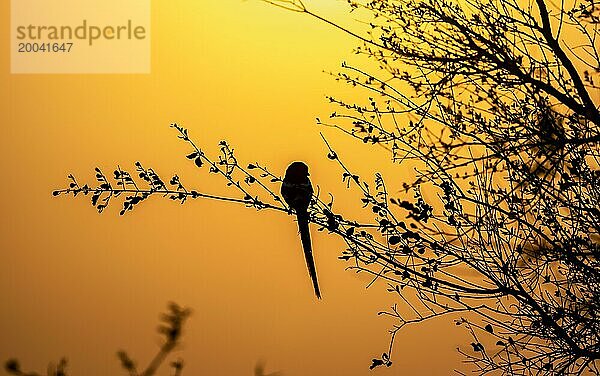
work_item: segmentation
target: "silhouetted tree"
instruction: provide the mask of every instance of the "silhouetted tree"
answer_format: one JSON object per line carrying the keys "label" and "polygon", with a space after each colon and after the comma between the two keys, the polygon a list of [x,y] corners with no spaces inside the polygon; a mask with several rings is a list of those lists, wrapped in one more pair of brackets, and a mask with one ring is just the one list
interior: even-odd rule
{"label": "silhouetted tree", "polygon": [[[350,263],[350,269],[372,274],[374,279],[387,280],[389,293],[396,294],[400,303],[382,314],[398,320],[391,332],[390,348],[369,367],[389,366],[395,334],[404,326],[447,315],[469,332],[473,342],[459,349],[477,374],[599,374],[600,352],[600,112],[593,98],[599,88],[594,81],[600,71],[598,47],[600,7],[592,0],[552,3],[545,0],[402,0],[348,1],[349,5],[371,28],[364,34],[339,25],[310,11],[301,1],[274,0],[269,3],[322,20],[354,36],[363,43],[355,51],[373,59],[380,69],[371,74],[368,69],[344,64],[336,78],[369,93],[365,102],[328,97],[335,109],[327,122],[316,119],[319,124],[335,128],[361,142],[385,148],[394,162],[417,168],[414,181],[397,175],[403,186],[389,189],[382,175],[375,173],[373,184],[354,173],[327,141],[328,157],[340,167],[342,178],[372,214],[373,220],[365,224],[335,210],[332,196],[315,195],[309,209],[310,221],[346,242],[340,258]],[[159,194],[183,203],[189,198],[208,198],[234,201],[256,209],[269,209],[292,213],[277,194],[282,178],[260,163],[240,164],[227,142],[221,142],[219,155],[213,159],[194,143],[185,128],[173,123],[179,137],[191,147],[187,159],[223,178],[240,196],[221,197],[187,189],[176,175],[166,184],[153,170],[136,163],[137,176],[147,184],[142,188],[130,173],[119,169],[114,172],[114,183],[96,168],[97,186],[82,185],[70,175],[70,187],[54,194],[90,194],[94,206],[101,212],[115,196],[124,195],[123,214],[148,197]]]}
{"label": "silhouetted tree", "polygon": [[[176,348],[180,344],[184,323],[192,312],[187,308],[183,308],[174,303],[169,303],[168,307],[169,311],[161,316],[161,323],[157,331],[164,336],[164,342],[157,353],[146,368],[142,371],[139,371],[135,361],[131,359],[127,352],[121,350],[117,352],[117,356],[123,369],[131,376],[155,376],[159,367]],[[19,361],[15,359],[9,359],[5,364],[5,369],[9,374],[17,376],[41,376],[41,374],[34,372],[27,372],[23,371]],[[46,373],[47,376],[67,376],[67,362],[66,358],[62,358],[57,365],[50,363]],[[172,376],[181,376],[184,364],[182,360],[178,359],[169,363],[173,371]]]}

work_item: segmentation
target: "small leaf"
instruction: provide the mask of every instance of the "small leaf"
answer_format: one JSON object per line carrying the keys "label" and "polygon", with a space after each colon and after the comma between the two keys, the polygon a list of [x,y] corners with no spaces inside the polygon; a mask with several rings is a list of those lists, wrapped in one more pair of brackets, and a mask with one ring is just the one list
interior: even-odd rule
{"label": "small leaf", "polygon": [[493,327],[489,324],[488,323],[485,327],[485,330],[490,333],[493,333]]}
{"label": "small leaf", "polygon": [[5,370],[10,373],[17,374],[21,373],[20,366],[19,362],[15,359],[9,359],[5,364]]}
{"label": "small leaf", "polygon": [[125,370],[130,371],[130,372],[135,370],[135,364],[133,361],[126,352],[121,350],[117,352],[117,355],[121,363],[121,365]]}
{"label": "small leaf", "polygon": [[375,368],[384,364],[384,362],[382,360],[373,358],[375,359],[372,359],[372,363],[369,367],[370,371],[371,370]]}
{"label": "small leaf", "polygon": [[203,163],[202,159],[200,157],[196,157],[198,158],[195,158],[194,163],[195,163],[197,167],[202,167]]}
{"label": "small leaf", "polygon": [[398,244],[401,240],[402,239],[398,236],[394,235],[395,236],[391,236],[388,240],[389,244],[394,245]]}

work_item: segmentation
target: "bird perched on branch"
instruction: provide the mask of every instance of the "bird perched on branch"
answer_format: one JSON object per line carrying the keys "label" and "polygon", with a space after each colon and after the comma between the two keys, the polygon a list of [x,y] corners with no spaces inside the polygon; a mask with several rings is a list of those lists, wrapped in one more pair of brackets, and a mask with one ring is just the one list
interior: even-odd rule
{"label": "bird perched on branch", "polygon": [[313,194],[313,190],[309,177],[308,166],[302,162],[293,162],[288,167],[282,184],[281,193],[286,203],[296,212],[300,236],[307,266],[309,274],[311,278],[317,298],[321,298],[312,250],[309,228],[309,221],[308,208]]}

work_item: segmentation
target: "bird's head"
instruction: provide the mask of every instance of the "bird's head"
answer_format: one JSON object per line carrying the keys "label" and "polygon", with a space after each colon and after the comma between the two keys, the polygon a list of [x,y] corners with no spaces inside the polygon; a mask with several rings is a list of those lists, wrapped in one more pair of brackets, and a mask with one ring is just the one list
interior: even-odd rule
{"label": "bird's head", "polygon": [[310,174],[308,171],[308,167],[305,163],[298,161],[295,162],[291,163],[288,167],[286,171],[285,178],[290,181],[295,181],[300,182],[306,180]]}

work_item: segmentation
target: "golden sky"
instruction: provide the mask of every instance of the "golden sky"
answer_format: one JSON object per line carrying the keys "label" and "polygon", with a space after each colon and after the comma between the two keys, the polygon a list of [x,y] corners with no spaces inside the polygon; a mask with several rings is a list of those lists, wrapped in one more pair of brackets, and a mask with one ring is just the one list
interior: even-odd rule
{"label": "golden sky", "polygon": [[[328,160],[319,132],[323,132],[360,172],[372,173],[374,162],[393,173],[399,186],[405,170],[387,167],[385,154],[356,143],[334,131],[315,126],[315,116],[325,117],[333,110],[324,98],[328,94],[366,96],[358,91],[350,91],[321,71],[335,71],[357,42],[339,31],[308,17],[269,6],[255,0],[181,0],[152,2],[151,35],[151,75],[10,75],[9,27],[1,27],[0,94],[1,137],[0,252],[0,361],[16,356],[28,370],[44,371],[47,363],[68,356],[72,375],[101,376],[121,374],[115,352],[124,348],[142,365],[154,354],[159,338],[155,331],[158,315],[171,300],[194,309],[179,354],[186,361],[185,375],[250,375],[257,360],[266,360],[267,371],[282,370],[287,376],[354,375],[443,375],[458,367],[461,359],[454,348],[465,341],[465,333],[447,320],[409,328],[397,336],[392,369],[367,370],[371,358],[388,349],[387,329],[394,323],[375,314],[395,303],[382,283],[365,290],[370,279],[344,270],[346,264],[336,258],[344,247],[341,240],[313,230],[313,246],[324,300],[315,300],[292,217],[273,212],[258,212],[234,204],[197,200],[182,206],[165,199],[153,198],[121,218],[116,204],[100,216],[86,200],[51,196],[52,190],[66,186],[66,175],[73,172],[80,180],[91,182],[96,165],[109,173],[118,165],[131,171],[136,160],[154,168],[167,179],[176,172],[188,186],[207,193],[228,193],[222,181],[199,171],[184,157],[189,150],[168,126],[177,121],[189,129],[192,137],[211,154],[219,140],[228,139],[243,162],[261,161],[280,174],[293,159],[309,163],[313,183],[335,193],[341,209],[358,209],[357,197],[344,191],[338,168]],[[344,22],[351,21],[342,0],[306,1],[308,7]],[[3,25],[9,25],[9,1],[0,4]]]}

